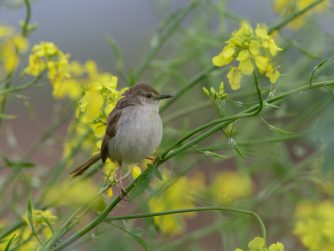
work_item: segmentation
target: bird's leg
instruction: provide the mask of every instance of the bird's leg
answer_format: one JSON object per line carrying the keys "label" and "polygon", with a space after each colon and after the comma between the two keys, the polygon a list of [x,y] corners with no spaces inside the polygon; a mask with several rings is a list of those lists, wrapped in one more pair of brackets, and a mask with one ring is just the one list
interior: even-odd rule
{"label": "bird's leg", "polygon": [[117,171],[118,173],[118,177],[119,185],[121,189],[121,193],[120,195],[121,199],[126,201],[127,200],[126,197],[127,194],[126,191],[123,181],[123,178],[121,174],[121,168],[120,165]]}

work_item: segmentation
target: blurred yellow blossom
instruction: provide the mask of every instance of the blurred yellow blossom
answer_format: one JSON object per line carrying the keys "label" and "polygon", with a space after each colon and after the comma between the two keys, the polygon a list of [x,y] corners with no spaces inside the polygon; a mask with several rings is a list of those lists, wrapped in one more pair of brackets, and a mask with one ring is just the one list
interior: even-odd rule
{"label": "blurred yellow blossom", "polygon": [[[204,188],[204,174],[198,173],[191,177],[187,177],[183,176],[178,178],[175,182],[164,191],[160,194],[152,197],[149,201],[149,207],[151,212],[159,212],[168,210],[177,209],[190,208],[195,206],[196,197]],[[169,235],[173,235],[180,234],[184,229],[185,222],[184,218],[194,216],[196,213],[188,213],[186,214],[177,214],[155,217],[154,218],[154,222],[158,226],[162,233]],[[163,179],[166,183],[170,182],[171,175],[167,172],[162,172]],[[157,184],[154,185],[157,187]]]}
{"label": "blurred yellow blossom", "polygon": [[237,66],[232,66],[227,75],[230,85],[233,90],[236,90],[240,88],[240,83],[243,75],[249,75],[253,73],[256,67],[259,74],[266,76],[271,83],[275,83],[281,74],[273,67],[272,60],[281,49],[276,44],[273,38],[268,34],[268,30],[266,26],[258,24],[255,32],[248,22],[242,22],[240,29],[232,33],[232,37],[226,42],[227,44],[217,56],[213,57],[212,61],[214,65],[219,67],[227,65],[231,63],[235,60],[237,61]]}
{"label": "blurred yellow blossom", "polygon": [[118,168],[118,164],[114,162],[112,162],[108,157],[104,165],[104,169],[105,181],[112,184],[113,182],[114,184],[115,180],[116,172]]}
{"label": "blurred yellow blossom", "polygon": [[107,191],[107,193],[108,197],[112,198],[113,196],[113,191],[112,187],[109,187]]}
{"label": "blurred yellow blossom", "polygon": [[[33,236],[29,220],[28,219],[28,213],[26,212],[22,217],[24,223],[23,227],[17,229],[3,238],[0,244],[0,250],[4,250],[9,240],[14,237],[11,247],[18,245],[14,250],[23,251],[37,250],[40,245],[37,239]],[[49,210],[45,210],[33,209],[32,213],[35,230],[40,240],[45,241],[51,238],[53,234],[52,229],[49,228],[57,221],[58,217]]]}
{"label": "blurred yellow blossom", "polygon": [[[284,245],[280,242],[274,243],[269,246],[269,248],[266,247],[264,239],[261,237],[254,237],[248,244],[248,251],[284,251]],[[244,251],[244,250],[240,248],[237,248],[233,251]]]}
{"label": "blurred yellow blossom", "polygon": [[3,68],[6,73],[10,73],[14,71],[17,67],[19,63],[20,59],[20,54],[28,49],[28,43],[26,39],[21,35],[16,33],[16,31],[10,27],[0,25],[0,59],[3,63]]}
{"label": "blurred yellow blossom", "polygon": [[132,175],[132,178],[135,179],[139,176],[142,172],[139,166],[137,165],[135,165],[132,169],[132,173],[131,171]]}
{"label": "blurred yellow blossom", "polygon": [[[304,9],[315,2],[314,0],[292,0],[294,1],[288,0],[275,0],[274,7],[275,10],[282,18],[290,16],[303,9]],[[329,0],[324,0],[315,7],[303,14],[296,18],[286,26],[294,29],[298,29],[302,27],[305,23],[308,16],[314,13],[318,13],[323,11],[327,9],[329,6]]]}
{"label": "blurred yellow blossom", "polygon": [[224,171],[219,173],[212,182],[210,189],[211,193],[212,193],[213,197],[218,198],[219,202],[223,204],[227,204],[248,196],[252,194],[254,187],[252,181],[249,176],[232,171]]}
{"label": "blurred yellow blossom", "polygon": [[[64,155],[66,158],[76,144],[70,143],[76,141],[81,138],[85,137],[82,146],[83,149],[92,153],[97,151],[100,149],[101,141],[106,129],[106,122],[109,114],[123,94],[126,88],[118,90],[117,87],[118,78],[110,73],[100,72],[95,62],[90,60],[82,65],[77,62],[70,63],[70,71],[71,77],[67,80],[60,81],[59,85],[63,85],[67,81],[72,81],[73,90],[64,90],[65,86],[59,90],[63,90],[69,95],[76,96],[80,94],[76,108],[76,118],[68,128],[68,138],[64,148]],[[70,86],[65,88],[71,88]]]}
{"label": "blurred yellow blossom", "polygon": [[32,51],[29,57],[29,65],[26,67],[25,72],[30,75],[35,76],[39,75],[46,70],[48,71],[48,77],[52,84],[56,85],[58,81],[59,81],[66,77],[69,77],[69,64],[68,60],[70,56],[62,52],[54,43],[50,42],[41,42],[33,46]]}
{"label": "blurred yellow blossom", "polygon": [[311,251],[315,251],[334,250],[334,201],[326,200],[325,201],[315,202],[302,202],[298,204],[295,210],[295,215],[296,221],[293,232],[299,237],[303,245]]}
{"label": "blurred yellow blossom", "polygon": [[[48,223],[54,223],[58,218],[57,216],[53,214],[50,210],[45,210],[33,209],[32,211],[32,215],[33,221],[35,226],[41,225],[48,226]],[[30,224],[28,218],[28,213],[26,212],[22,217],[25,223],[28,225]]]}
{"label": "blurred yellow blossom", "polygon": [[66,181],[61,184],[58,184],[50,188],[47,193],[47,197],[45,199],[45,203],[48,205],[56,205],[74,207],[82,205],[85,205],[93,200],[98,194],[99,190],[97,186],[93,184],[92,180],[81,180],[70,180]]}

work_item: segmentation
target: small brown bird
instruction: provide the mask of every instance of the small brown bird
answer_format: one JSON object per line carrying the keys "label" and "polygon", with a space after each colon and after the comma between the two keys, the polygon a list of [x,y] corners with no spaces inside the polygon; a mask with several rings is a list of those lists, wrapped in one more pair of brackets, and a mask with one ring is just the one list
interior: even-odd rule
{"label": "small brown bird", "polygon": [[162,123],[159,113],[159,101],[163,99],[171,98],[171,95],[161,95],[153,88],[148,84],[140,83],[128,89],[123,95],[123,98],[119,100],[114,108],[109,115],[105,134],[102,143],[100,153],[94,156],[89,160],[71,172],[72,178],[82,174],[91,166],[101,159],[104,163],[107,158],[118,163],[120,167],[125,164],[138,163],[154,151],[160,144],[163,132]]}

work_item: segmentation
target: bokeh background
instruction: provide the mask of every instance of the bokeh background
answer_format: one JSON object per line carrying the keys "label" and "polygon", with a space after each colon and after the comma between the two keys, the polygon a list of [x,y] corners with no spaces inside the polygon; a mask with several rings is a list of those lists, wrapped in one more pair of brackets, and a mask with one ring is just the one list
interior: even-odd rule
{"label": "bokeh background", "polygon": [[[253,197],[242,200],[237,206],[254,209],[263,217],[268,229],[270,243],[282,241],[288,250],[305,250],[318,251],[326,249],[305,247],[298,236],[292,234],[295,222],[296,202],[306,199],[333,201],[332,173],[328,166],[333,167],[333,123],[333,90],[323,90],[315,93],[299,93],[295,98],[290,98],[277,110],[265,110],[265,120],[278,126],[269,130],[260,118],[238,122],[234,128],[229,128],[222,134],[216,135],[203,143],[203,149],[218,146],[223,147],[211,150],[233,157],[223,160],[209,157],[195,151],[187,152],[162,168],[169,168],[175,177],[181,177],[180,190],[187,186],[192,194],[196,193],[197,205],[211,205],[216,202],[205,192],[198,192],[195,187],[215,185],[218,192],[220,185],[249,189]],[[162,23],[172,13],[187,5],[190,1],[121,0],[117,1],[99,0],[40,0],[32,2],[32,23],[37,23],[38,27],[29,37],[30,47],[41,41],[53,41],[63,52],[71,54],[71,59],[83,62],[89,59],[94,60],[102,71],[116,73],[115,56],[107,41],[109,35],[122,49],[125,74],[130,76],[156,41],[156,33]],[[203,1],[206,8],[198,8],[183,21],[181,27],[164,45],[149,69],[137,81],[149,83],[173,95],[182,85],[181,80],[171,75],[162,80],[155,76],[166,68],[181,72],[186,82],[207,65],[211,65],[211,58],[219,52],[232,31],[238,28],[240,20],[246,19],[255,27],[256,23],[277,24],[281,19],[273,9],[273,1],[255,0],[243,0],[225,1],[224,8],[232,14],[222,22],[214,8],[220,1]],[[304,84],[309,78],[314,66],[326,59],[330,60],[316,77],[317,81],[333,79],[333,28],[334,18],[332,6],[325,11],[312,16],[307,24],[300,30],[283,29],[277,39],[284,50],[281,57],[277,60],[282,76],[277,88],[277,92]],[[245,247],[259,229],[249,217],[235,215],[229,218],[219,214],[203,213],[193,218],[188,218],[186,232],[165,237],[150,220],[125,223],[127,230],[135,232],[138,227],[146,230],[138,230],[138,236],[155,243],[155,248],[163,250],[232,250],[238,246]],[[3,122],[0,134],[0,151],[3,156],[15,159],[26,154],[43,132],[56,120],[67,101],[54,100],[50,84],[39,88],[30,89],[20,93],[28,98],[13,97],[8,100],[6,113],[15,114],[17,118]],[[199,125],[215,119],[216,113],[214,105],[205,105],[207,98],[202,92],[202,86],[217,88],[224,74],[218,73],[206,78],[197,86],[165,111],[162,116],[167,120],[162,149],[166,149],[177,139]],[[38,165],[40,175],[29,175],[37,189],[53,165],[61,158],[70,119],[60,126],[52,137],[45,141],[43,147],[31,155],[30,161]],[[102,227],[73,250],[143,250],[134,240],[121,231]],[[19,2],[0,0],[0,24],[5,24],[19,28],[18,22],[25,18],[25,8]],[[231,93],[234,106],[226,110],[231,113],[254,101],[254,90],[249,87],[239,93]],[[282,143],[249,146],[258,139],[271,136],[290,137],[289,130],[296,134],[300,132],[313,132]],[[194,113],[185,114],[180,118],[172,118],[179,109],[192,106],[203,101],[203,109]],[[241,170],[252,178],[236,177],[228,173],[216,182],[217,172]],[[115,213],[132,212],[132,205],[124,201]],[[90,153],[82,152],[67,171],[89,157]],[[134,203],[138,213],[149,209],[144,200]],[[231,147],[231,138],[241,144],[240,149],[244,158]],[[171,61],[178,55],[187,59],[180,68],[178,61],[175,67]],[[203,228],[208,229],[195,236],[186,237],[190,232]],[[131,83],[119,76],[119,87],[125,87]],[[191,181],[181,179],[186,174],[191,177]],[[8,170],[2,168],[1,175],[8,175]],[[326,251],[332,251],[334,240]],[[269,85],[263,88],[265,92],[270,92]],[[317,235],[315,226],[308,226]],[[158,187],[158,181],[153,181],[153,187]],[[5,217],[14,218],[10,212]],[[89,222],[87,216],[82,224]],[[160,239],[155,240],[156,231]],[[27,54],[21,61],[27,61]],[[232,92],[226,84],[227,92]],[[13,192],[7,192],[10,197]]]}

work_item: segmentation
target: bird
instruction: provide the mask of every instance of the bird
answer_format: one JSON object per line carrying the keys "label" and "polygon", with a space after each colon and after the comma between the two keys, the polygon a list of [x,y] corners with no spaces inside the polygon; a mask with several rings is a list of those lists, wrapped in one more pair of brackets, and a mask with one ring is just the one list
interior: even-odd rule
{"label": "bird", "polygon": [[[116,104],[114,108],[110,113],[107,120],[106,130],[101,144],[100,152],[71,172],[71,176],[74,177],[81,175],[90,167],[100,160],[104,162],[109,158],[112,162],[117,162],[119,166],[119,170],[124,165],[138,163],[154,152],[161,142],[163,133],[163,128],[162,121],[159,114],[159,105],[161,100],[173,97],[172,95],[162,95],[150,85],[143,83],[138,83],[124,92],[123,96]],[[122,187],[121,178],[119,179]]]}

